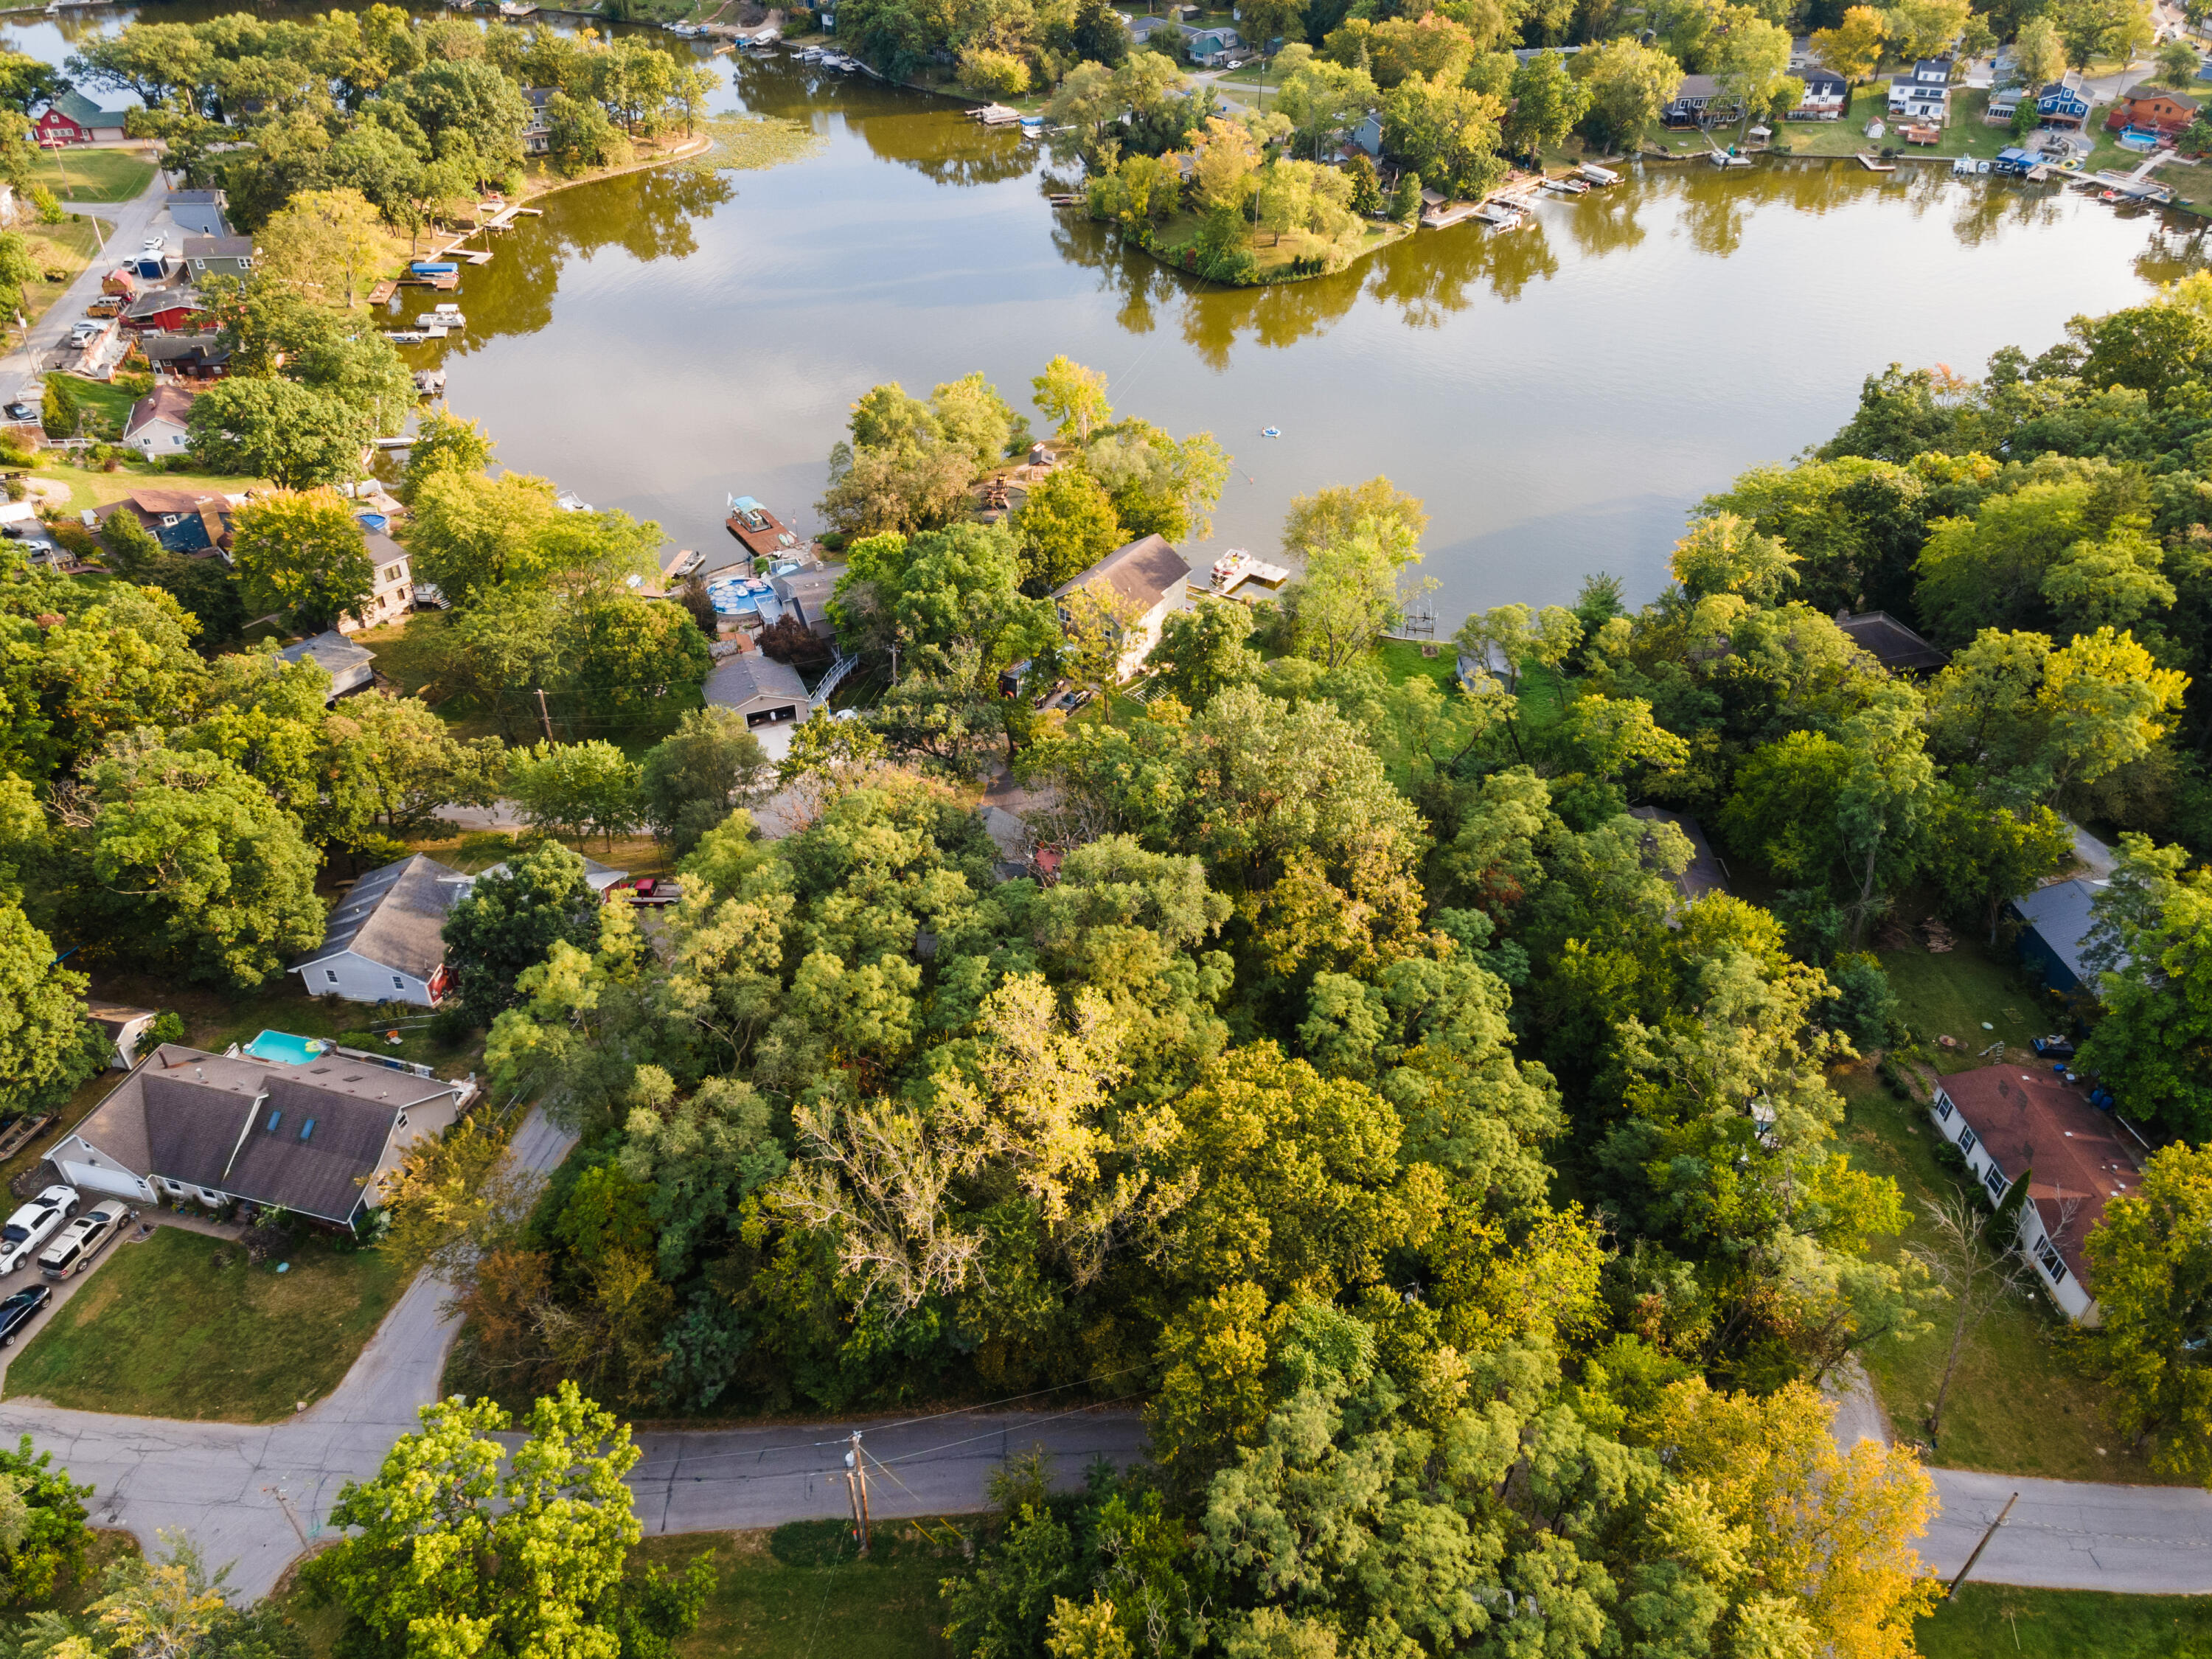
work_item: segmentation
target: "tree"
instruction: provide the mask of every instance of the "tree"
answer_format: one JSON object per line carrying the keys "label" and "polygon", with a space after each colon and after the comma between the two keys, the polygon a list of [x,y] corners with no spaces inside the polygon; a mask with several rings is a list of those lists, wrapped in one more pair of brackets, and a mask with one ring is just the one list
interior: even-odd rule
{"label": "tree", "polygon": [[1038,408],[1056,423],[1058,435],[1087,444],[1091,427],[1105,424],[1113,413],[1106,398],[1106,383],[1103,375],[1058,355],[1032,382],[1034,399]]}
{"label": "tree", "polygon": [[477,422],[453,416],[441,405],[424,416],[419,422],[398,494],[411,506],[423,482],[441,472],[471,474],[485,471],[495,456],[495,446]]}
{"label": "tree", "polygon": [[[400,1437],[371,1480],[345,1483],[331,1513],[334,1526],[356,1529],[305,1569],[319,1590],[345,1610],[348,1641],[365,1651],[392,1655],[438,1652],[500,1659],[561,1654],[569,1659],[612,1659],[630,1650],[628,1630],[669,1588],[659,1573],[626,1578],[627,1553],[642,1534],[623,1479],[638,1459],[628,1430],[566,1381],[530,1409],[522,1443],[510,1454],[494,1436],[509,1426],[508,1415],[493,1401],[446,1401],[421,1407],[422,1431]],[[689,1628],[714,1577],[703,1557],[684,1577],[690,1620],[678,1616],[673,1635]]]}
{"label": "tree", "polygon": [[1310,58],[1284,76],[1276,106],[1304,138],[1307,155],[1317,158],[1323,154],[1326,140],[1359,120],[1376,104],[1376,90],[1371,76],[1364,69],[1336,64],[1322,58]]}
{"label": "tree", "polygon": [[1969,0],[1904,0],[1884,14],[1884,21],[1899,57],[1909,60],[1936,57],[1949,49],[1964,31],[1972,13]]}
{"label": "tree", "polygon": [[2058,78],[2067,64],[2066,47],[2056,23],[2048,16],[2036,15],[2022,24],[2014,42],[2014,64],[2026,88],[2040,88]]}
{"label": "tree", "polygon": [[708,830],[720,825],[770,773],[772,768],[760,744],[733,710],[711,708],[686,713],[673,734],[647,752],[641,764],[640,796],[645,822],[658,839],[670,844],[678,857],[689,854]]}
{"label": "tree", "polygon": [[1453,197],[1476,200],[1496,186],[1507,169],[1498,152],[1501,106],[1496,99],[1439,76],[1434,79],[1411,77],[1390,91],[1384,101],[1384,147]]}
{"label": "tree", "polygon": [[1161,686],[1194,710],[1202,709],[1215,693],[1228,685],[1249,684],[1259,678],[1262,659],[1247,643],[1254,625],[1250,609],[1231,600],[1200,599],[1188,610],[1171,612],[1163,623],[1160,639],[1147,660]]}
{"label": "tree", "polygon": [[332,394],[286,380],[233,377],[222,381],[193,400],[187,421],[191,452],[196,462],[211,471],[267,478],[282,489],[301,491],[335,483],[355,474],[374,432],[370,418]]}
{"label": "tree", "polygon": [[602,904],[589,884],[581,857],[557,842],[544,842],[508,861],[506,869],[481,875],[447,911],[443,927],[447,961],[453,972],[456,994],[475,1025],[489,1028],[501,1011],[517,1004],[516,982],[523,972],[545,960],[556,939],[588,951],[598,943]]}
{"label": "tree", "polygon": [[1581,628],[1573,612],[1562,606],[1548,606],[1533,616],[1526,605],[1508,605],[1470,615],[1454,637],[1462,652],[1474,656],[1487,673],[1497,675],[1509,696],[1516,696],[1526,665],[1533,661],[1555,672],[1581,641]]}
{"label": "tree", "polygon": [[1882,13],[1872,6],[1856,5],[1847,8],[1837,26],[1815,31],[1810,41],[1814,58],[1855,87],[1868,79],[1880,65],[1887,32]]}
{"label": "tree", "polygon": [[1703,599],[1717,594],[1735,594],[1758,604],[1771,605],[1778,600],[1785,586],[1794,582],[1796,558],[1778,539],[1757,534],[1750,525],[1727,512],[1694,521],[1689,533],[1677,543],[1670,560],[1671,572],[1690,599]]}
{"label": "tree", "polygon": [[1593,96],[1586,82],[1571,79],[1562,55],[1549,52],[1538,54],[1517,67],[1512,79],[1509,111],[1502,131],[1505,145],[1523,154],[1534,155],[1546,148],[1559,145],[1588,113]]}
{"label": "tree", "polygon": [[1347,533],[1314,547],[1307,553],[1304,575],[1286,597],[1297,649],[1330,669],[1365,658],[1382,632],[1395,622],[1404,605],[1399,585],[1402,572],[1420,559],[1417,538],[1401,518],[1389,517],[1358,520]]}
{"label": "tree", "polygon": [[2094,1340],[2113,1383],[2114,1410],[2120,1426],[2141,1443],[2156,1436],[2153,1461],[2164,1473],[2212,1483],[2212,1372],[2202,1353],[2212,1322],[2212,1148],[2175,1143],[2154,1152],[2133,1191],[2111,1199],[2085,1243],[2102,1322]]}
{"label": "tree", "polygon": [[2203,64],[2196,48],[2185,40],[2175,36],[2158,46],[2155,57],[2160,79],[2171,87],[2185,90],[2194,88]]}
{"label": "tree", "polygon": [[66,1470],[52,1467],[52,1453],[33,1452],[31,1435],[24,1434],[14,1452],[0,1450],[0,1486],[10,1500],[0,1507],[0,1560],[10,1599],[19,1603],[46,1600],[59,1582],[81,1573],[90,1537],[84,1500],[93,1496],[93,1486],[71,1484]]}
{"label": "tree", "polygon": [[1380,475],[1356,486],[1328,486],[1312,495],[1292,497],[1281,534],[1285,551],[1308,559],[1316,549],[1349,536],[1363,520],[1395,521],[1418,540],[1430,522],[1420,499],[1397,489],[1387,477]]}
{"label": "tree", "polygon": [[[1731,7],[1729,24],[1709,66],[1723,94],[1741,100],[1747,121],[1784,102],[1780,94],[1790,82],[1791,40],[1788,29],[1751,14],[1747,7]],[[1934,0],[1934,3],[1955,5],[1963,12],[1968,0]],[[1796,83],[1797,92],[1785,101],[1792,105],[1802,92],[1802,83]]]}
{"label": "tree", "polygon": [[446,465],[410,482],[414,490],[413,512],[405,531],[417,578],[433,582],[458,607],[482,603],[494,588],[543,584],[551,574],[544,536],[559,513],[552,484],[543,478],[508,471],[494,479],[481,472]]}
{"label": "tree", "polygon": [[61,966],[47,935],[33,927],[18,904],[0,898],[0,1109],[15,1116],[58,1104],[76,1085],[106,1064],[105,1038],[85,1014],[86,977]]}
{"label": "tree", "polygon": [[603,834],[611,847],[615,834],[626,832],[638,823],[638,768],[611,743],[594,741],[560,745],[541,743],[511,757],[508,786],[528,822],[580,842],[591,833]]}
{"label": "tree", "polygon": [[[2014,1235],[2018,1216],[2008,1211],[1993,1215],[1975,1192],[1955,1188],[1949,1198],[1922,1201],[1929,1223],[1924,1242],[1908,1248],[1948,1298],[1950,1329],[1941,1373],[1923,1423],[1931,1449],[1939,1449],[1944,1405],[1966,1340],[2000,1303],[2018,1296],[2035,1282],[2036,1273]],[[2013,1186],[2025,1194],[2029,1171],[2021,1170]],[[2012,1226],[2000,1224],[2009,1214]]]}
{"label": "tree", "polygon": [[319,491],[258,498],[238,508],[233,521],[233,560],[243,586],[246,603],[255,613],[287,611],[294,629],[311,635],[332,628],[342,616],[362,617],[366,601],[374,591],[375,574],[362,529],[349,504],[331,492]]}
{"label": "tree", "polygon": [[1279,40],[1291,40],[1297,38],[1294,33],[1303,23],[1306,9],[1306,0],[1255,0],[1240,9],[1240,19],[1262,56],[1263,64]]}
{"label": "tree", "polygon": [[1062,463],[1031,489],[1011,524],[1022,545],[1022,570],[1024,589],[1036,594],[1046,594],[1103,558],[1125,541],[1124,531],[1104,487],[1080,463]]}
{"label": "tree", "polygon": [[281,974],[289,960],[322,941],[326,917],[313,890],[318,859],[302,836],[297,819],[272,801],[267,789],[230,762],[215,757],[132,745],[112,752],[92,769],[86,797],[96,805],[79,846],[86,902],[119,950],[153,964],[179,968],[187,977],[247,989]]}
{"label": "tree", "polygon": [[2188,854],[2179,847],[2156,848],[2145,836],[2124,832],[2113,873],[2092,902],[2094,921],[2083,957],[2097,974],[2094,991],[2104,1006],[2080,1058],[2083,1067],[2094,1070],[2133,1112],[2198,1139],[2212,1134],[2212,868],[2190,868]]}
{"label": "tree", "polygon": [[1591,100],[1583,123],[1596,142],[1610,151],[1626,149],[1637,142],[1674,95],[1683,75],[1680,64],[1663,49],[1623,36],[1601,45],[1586,47],[1573,58],[1569,69],[1588,90]]}
{"label": "tree", "polygon": [[40,277],[43,270],[33,255],[27,238],[19,231],[0,232],[0,313],[12,317],[21,310],[23,287]]}
{"label": "tree", "polygon": [[2068,64],[2083,70],[2098,59],[2116,60],[2124,66],[2132,64],[2136,55],[2156,37],[2148,0],[2061,0],[2049,12],[2063,43]]}
{"label": "tree", "polygon": [[386,262],[386,240],[376,209],[356,189],[302,191],[264,224],[255,237],[254,258],[257,274],[292,285],[326,300],[341,299],[346,309],[355,308]]}

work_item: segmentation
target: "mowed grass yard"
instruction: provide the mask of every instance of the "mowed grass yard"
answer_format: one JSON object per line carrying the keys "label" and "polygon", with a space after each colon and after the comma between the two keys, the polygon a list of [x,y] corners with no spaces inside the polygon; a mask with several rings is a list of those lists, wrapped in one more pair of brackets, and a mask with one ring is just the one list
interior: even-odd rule
{"label": "mowed grass yard", "polygon": [[407,1277],[397,1259],[378,1250],[343,1250],[301,1230],[282,1275],[270,1264],[249,1267],[240,1246],[228,1240],[165,1226],[143,1243],[117,1243],[75,1295],[14,1359],[4,1379],[7,1397],[40,1397],[63,1407],[201,1421],[269,1422],[293,1415],[297,1401],[314,1401],[338,1382],[403,1289]]}
{"label": "mowed grass yard", "polygon": [[1916,1645],[1924,1659],[2186,1659],[2212,1651],[2212,1597],[2126,1595],[2077,1591],[2025,1590],[1994,1585],[1968,1584],[1955,1601],[1943,1603],[1916,1628]]}
{"label": "mowed grass yard", "polygon": [[114,148],[43,151],[30,168],[27,183],[45,185],[64,202],[120,203],[134,199],[144,191],[155,172],[153,161],[139,150]]}
{"label": "mowed grass yard", "polygon": [[931,1524],[941,1541],[933,1542],[909,1522],[877,1527],[869,1559],[858,1559],[843,1522],[794,1522],[770,1532],[757,1531],[646,1539],[633,1553],[632,1563],[679,1573],[703,1549],[711,1549],[719,1580],[696,1632],[677,1645],[678,1659],[712,1659],[738,1653],[749,1659],[808,1659],[808,1656],[836,1656],[836,1659],[937,1659],[951,1651],[940,1635],[944,1617],[939,1582],[963,1571],[962,1554],[949,1524]]}

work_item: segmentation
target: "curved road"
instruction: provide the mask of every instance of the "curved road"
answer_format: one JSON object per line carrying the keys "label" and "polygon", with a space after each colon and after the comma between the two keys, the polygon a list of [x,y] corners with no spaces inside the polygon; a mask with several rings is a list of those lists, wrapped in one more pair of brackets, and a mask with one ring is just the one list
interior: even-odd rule
{"label": "curved road", "polygon": [[[0,1402],[0,1435],[27,1434],[95,1490],[94,1518],[128,1528],[150,1545],[160,1529],[188,1529],[216,1563],[234,1562],[231,1584],[251,1597],[267,1594],[289,1563],[325,1529],[330,1506],[343,1482],[372,1475],[397,1437],[415,1428],[416,1407],[434,1399],[456,1326],[440,1311],[445,1288],[426,1275],[408,1290],[337,1389],[294,1419],[265,1426],[173,1422],[58,1409],[29,1398]],[[857,1426],[878,1470],[872,1480],[872,1510],[885,1519],[974,1511],[989,1473],[1010,1453],[1040,1444],[1054,1455],[1056,1478],[1073,1486],[1095,1457],[1129,1462],[1143,1453],[1142,1421],[1131,1411],[1054,1407],[1048,1397],[1035,1410],[714,1431],[640,1432],[641,1457],[629,1480],[647,1534],[749,1528],[847,1513],[843,1437]],[[1957,1570],[2012,1492],[2021,1498],[1976,1568],[1975,1579],[2034,1587],[2195,1593],[2212,1591],[2212,1495],[2193,1489],[2081,1485],[1934,1470],[1942,1509],[1922,1549],[1924,1560],[1946,1577]],[[533,1111],[517,1132],[513,1155],[523,1167],[550,1170],[571,1143]],[[1852,1389],[1839,1401],[1838,1436],[1887,1437],[1871,1398]]]}

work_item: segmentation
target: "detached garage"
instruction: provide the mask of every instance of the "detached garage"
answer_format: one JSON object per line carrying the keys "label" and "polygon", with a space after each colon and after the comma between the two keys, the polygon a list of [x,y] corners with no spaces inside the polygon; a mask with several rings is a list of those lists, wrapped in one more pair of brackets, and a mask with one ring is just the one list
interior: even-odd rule
{"label": "detached garage", "polygon": [[803,678],[792,665],[771,659],[757,650],[748,650],[725,659],[710,672],[703,686],[703,699],[708,706],[727,708],[740,713],[750,729],[805,720],[813,707]]}

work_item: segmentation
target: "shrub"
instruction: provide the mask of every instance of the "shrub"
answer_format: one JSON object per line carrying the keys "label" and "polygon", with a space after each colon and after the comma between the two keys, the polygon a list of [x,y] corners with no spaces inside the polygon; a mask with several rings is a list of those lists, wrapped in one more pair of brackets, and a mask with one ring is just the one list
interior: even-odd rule
{"label": "shrub", "polygon": [[30,190],[29,194],[40,223],[52,225],[62,223],[66,216],[56,195],[48,187],[34,184]]}

